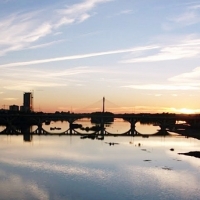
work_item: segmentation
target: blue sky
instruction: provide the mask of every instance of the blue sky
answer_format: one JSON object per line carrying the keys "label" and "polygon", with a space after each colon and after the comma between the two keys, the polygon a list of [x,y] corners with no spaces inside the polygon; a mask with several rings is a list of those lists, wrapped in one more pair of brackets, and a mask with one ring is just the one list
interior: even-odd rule
{"label": "blue sky", "polygon": [[14,104],[21,105],[23,92],[34,91],[34,107],[36,111],[41,110],[47,112],[73,110],[74,112],[87,111],[83,109],[104,97],[118,106],[106,109],[116,112],[200,112],[200,105],[198,101],[200,94],[200,1],[178,0],[154,0],[150,1],[142,0],[73,0],[44,1],[32,0],[0,0],[0,102],[2,107]]}

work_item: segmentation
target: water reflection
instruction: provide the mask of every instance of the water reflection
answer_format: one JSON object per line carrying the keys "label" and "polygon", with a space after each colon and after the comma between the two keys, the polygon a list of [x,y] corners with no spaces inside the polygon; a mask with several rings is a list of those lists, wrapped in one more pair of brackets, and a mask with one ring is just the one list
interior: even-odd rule
{"label": "water reflection", "polygon": [[6,129],[6,126],[0,126],[0,132],[1,132]]}
{"label": "water reflection", "polygon": [[137,131],[142,134],[146,134],[151,135],[156,134],[160,128],[159,126],[148,125],[142,124],[141,125],[138,121],[138,123],[136,123],[136,131]]}
{"label": "water reflection", "polygon": [[91,123],[91,121],[87,119],[83,118],[84,119],[80,119],[76,121],[76,124],[78,124],[82,125],[82,128],[78,128],[77,130],[78,132],[84,134],[82,133],[86,133],[90,134],[95,132],[91,129],[91,128],[95,126],[95,124]]}
{"label": "water reflection", "polygon": [[[166,135],[157,135],[152,137],[132,136],[121,137],[105,136],[103,141],[99,140],[81,140],[80,135],[66,136],[61,136],[31,135],[26,133],[23,137],[24,141],[29,141],[29,143],[23,142],[21,135],[0,135],[0,199],[54,199],[58,200],[67,199],[129,199],[200,199],[200,192],[198,187],[200,183],[200,176],[198,176],[200,169],[200,159],[194,157],[190,157],[179,154],[194,151],[200,151],[200,141],[192,138],[186,138],[182,136],[174,134]],[[110,132],[122,133],[130,129],[130,122],[114,121],[114,123],[105,128]],[[141,133],[150,135],[157,132],[160,127],[143,125],[136,123],[136,130]],[[51,127],[61,127],[60,131],[64,131],[69,128],[69,124],[65,122],[54,122],[47,125],[43,125],[43,128],[49,132]],[[83,128],[95,126],[87,120],[77,120],[76,124],[82,124]],[[86,130],[80,129],[84,134]],[[31,127],[36,130],[36,127]]]}
{"label": "water reflection", "polygon": [[20,175],[12,173],[7,173],[7,171],[1,170],[0,171],[0,179],[4,181],[1,181],[0,184],[0,189],[1,199],[42,199],[46,200],[50,199],[49,196],[48,191],[47,191],[36,183],[36,182],[29,180],[23,179]]}
{"label": "water reflection", "polygon": [[[131,199],[200,199],[200,192],[198,187],[200,182],[199,171],[200,161],[196,158],[187,158],[177,153],[192,151],[200,151],[200,141],[179,136],[170,136],[164,137],[160,136],[147,138],[137,137],[105,137],[105,141],[93,140],[82,140],[77,136],[35,136],[31,143],[25,143],[21,140],[21,136],[9,136],[1,135],[0,140],[0,191],[2,199],[71,199]],[[109,145],[111,142],[118,145]],[[197,165],[191,164],[191,160]],[[169,150],[173,147],[174,151]]]}
{"label": "water reflection", "polygon": [[130,131],[130,124],[129,122],[118,119],[115,119],[113,123],[106,127],[106,130],[110,133],[114,133],[121,134],[128,131],[129,129]]}
{"label": "water reflection", "polygon": [[47,124],[43,123],[42,125],[43,129],[50,133],[61,133],[69,129],[69,123],[65,121],[55,121],[57,122],[51,121],[50,124]]}
{"label": "water reflection", "polygon": [[31,142],[33,137],[32,134],[23,134],[23,140],[26,142]]}

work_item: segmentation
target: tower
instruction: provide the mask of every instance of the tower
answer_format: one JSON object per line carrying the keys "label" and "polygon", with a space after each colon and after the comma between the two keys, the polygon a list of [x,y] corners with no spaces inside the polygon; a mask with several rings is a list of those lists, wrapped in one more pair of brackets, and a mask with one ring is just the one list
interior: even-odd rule
{"label": "tower", "polygon": [[105,97],[103,97],[103,114],[105,111]]}
{"label": "tower", "polygon": [[23,102],[23,106],[26,111],[33,111],[33,96],[31,92],[25,92],[24,95]]}

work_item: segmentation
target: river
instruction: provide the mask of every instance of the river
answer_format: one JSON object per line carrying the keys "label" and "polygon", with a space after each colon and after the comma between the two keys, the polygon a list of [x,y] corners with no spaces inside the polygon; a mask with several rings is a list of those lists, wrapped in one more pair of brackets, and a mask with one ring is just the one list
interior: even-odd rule
{"label": "river", "polygon": [[[200,199],[200,192],[199,188],[200,180],[200,159],[198,158],[179,154],[195,151],[200,151],[200,140],[185,137],[172,133],[166,136],[157,136],[153,135],[148,137],[136,136],[122,136],[114,137],[105,135],[104,140],[81,139],[80,136],[43,136],[33,135],[31,142],[25,142],[22,135],[0,135],[0,199],[5,200],[17,200],[15,199],[33,200],[37,199],[42,200],[98,200],[107,199],[111,200],[154,199],[182,199],[189,200]],[[108,127],[109,132],[115,132],[122,133],[126,131],[130,128],[128,123],[116,122]],[[136,124],[137,131],[148,134],[152,134],[156,132],[158,127]],[[67,128],[66,122],[55,122],[52,124],[43,128],[49,131],[51,126],[61,127],[61,131]],[[82,121],[83,126],[88,126],[88,122]]]}

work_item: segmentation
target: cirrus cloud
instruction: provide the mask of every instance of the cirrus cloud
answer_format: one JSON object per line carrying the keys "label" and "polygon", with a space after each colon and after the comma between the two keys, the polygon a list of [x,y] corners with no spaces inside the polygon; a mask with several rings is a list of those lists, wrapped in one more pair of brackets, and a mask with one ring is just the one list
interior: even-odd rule
{"label": "cirrus cloud", "polygon": [[[29,47],[43,37],[47,36],[47,35],[56,33],[59,27],[66,25],[69,25],[75,23],[80,23],[86,20],[91,17],[90,12],[99,4],[108,2],[111,0],[86,0],[80,3],[74,4],[68,6],[63,9],[58,8],[51,10],[50,8],[42,9],[37,11],[17,12],[10,15],[1,17],[0,22],[0,56],[6,55],[8,53],[12,51],[17,51]],[[61,6],[64,7],[64,5]]]}

